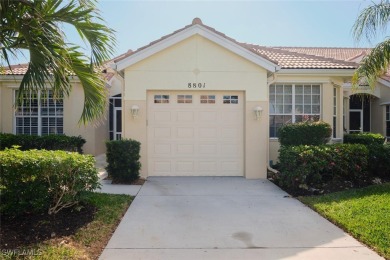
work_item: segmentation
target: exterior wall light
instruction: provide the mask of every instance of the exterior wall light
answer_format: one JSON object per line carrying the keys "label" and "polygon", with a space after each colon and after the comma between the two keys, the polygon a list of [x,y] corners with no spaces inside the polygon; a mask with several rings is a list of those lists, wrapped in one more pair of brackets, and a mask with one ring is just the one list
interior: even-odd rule
{"label": "exterior wall light", "polygon": [[139,110],[139,106],[137,105],[133,105],[130,110],[131,114],[134,119],[138,117]]}
{"label": "exterior wall light", "polygon": [[253,111],[254,111],[256,121],[257,120],[259,120],[262,114],[263,110],[263,108],[259,106],[258,106],[256,107],[255,107]]}

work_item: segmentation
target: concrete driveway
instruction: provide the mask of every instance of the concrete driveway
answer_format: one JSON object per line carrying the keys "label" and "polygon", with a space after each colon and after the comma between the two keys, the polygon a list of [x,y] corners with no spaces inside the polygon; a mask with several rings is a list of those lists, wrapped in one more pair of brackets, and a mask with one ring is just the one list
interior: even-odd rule
{"label": "concrete driveway", "polygon": [[378,255],[308,208],[295,199],[291,198],[276,186],[267,180],[249,180],[239,177],[149,177],[132,204],[99,259],[241,259],[334,259],[381,259]]}

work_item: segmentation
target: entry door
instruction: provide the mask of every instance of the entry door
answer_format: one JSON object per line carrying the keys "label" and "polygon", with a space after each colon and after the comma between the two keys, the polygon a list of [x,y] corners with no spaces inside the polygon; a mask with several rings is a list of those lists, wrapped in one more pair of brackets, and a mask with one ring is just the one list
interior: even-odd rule
{"label": "entry door", "polygon": [[114,140],[120,140],[122,135],[122,109],[121,107],[118,107],[114,108],[114,130],[113,128],[114,136]]}
{"label": "entry door", "polygon": [[354,133],[363,132],[363,111],[361,110],[350,110],[350,124],[349,131],[350,133]]}
{"label": "entry door", "polygon": [[243,136],[244,112],[244,96],[243,92],[191,91],[154,91],[148,93],[148,176],[243,176],[244,172],[244,140]]}

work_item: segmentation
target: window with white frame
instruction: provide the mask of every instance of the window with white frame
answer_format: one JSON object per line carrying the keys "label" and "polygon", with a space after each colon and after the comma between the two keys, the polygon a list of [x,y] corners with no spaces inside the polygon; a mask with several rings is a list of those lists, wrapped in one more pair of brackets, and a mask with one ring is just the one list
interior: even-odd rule
{"label": "window with white frame", "polygon": [[272,84],[269,91],[270,117],[270,137],[274,138],[278,137],[278,130],[283,124],[307,121],[317,121],[320,119],[321,109],[321,86],[318,84]]}
{"label": "window with white frame", "polygon": [[389,139],[390,137],[390,105],[387,105],[386,108],[386,135]]}
{"label": "window with white frame", "polygon": [[[23,93],[21,104],[15,108],[15,133],[18,134],[39,135],[58,134],[63,134],[63,96],[55,97],[54,98],[52,90],[43,90],[41,91]],[[17,96],[19,92],[15,91],[15,99]]]}

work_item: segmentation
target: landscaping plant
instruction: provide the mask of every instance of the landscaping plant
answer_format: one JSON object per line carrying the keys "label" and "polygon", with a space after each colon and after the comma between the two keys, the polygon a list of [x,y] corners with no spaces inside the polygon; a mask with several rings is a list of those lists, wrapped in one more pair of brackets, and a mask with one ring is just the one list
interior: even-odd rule
{"label": "landscaping plant", "polygon": [[139,172],[141,167],[141,163],[139,162],[140,156],[140,142],[134,140],[128,139],[118,140],[110,141],[106,142],[107,151],[106,154],[107,162],[108,164],[106,168],[108,174],[112,179],[113,183],[130,183],[138,179],[139,179]]}
{"label": "landscaping plant", "polygon": [[17,135],[6,133],[0,133],[0,150],[4,150],[6,148],[11,148],[18,145],[20,150],[40,149],[51,150],[61,150],[82,153],[82,146],[85,144],[86,140],[80,136],[53,135],[40,136],[30,135]]}
{"label": "landscaping plant", "polygon": [[24,213],[46,211],[50,214],[55,214],[62,209],[74,206],[81,200],[86,191],[92,191],[99,187],[98,177],[93,156],[69,152],[61,151],[33,150],[23,151],[13,148],[0,151],[0,197],[1,201],[0,210],[2,214],[17,215]]}
{"label": "landscaping plant", "polygon": [[291,124],[287,124],[281,127],[278,132],[279,136],[279,141],[282,146],[307,145],[320,145],[324,144],[328,142],[332,134],[332,130],[331,126],[327,123],[320,121],[316,122],[303,122]]}

